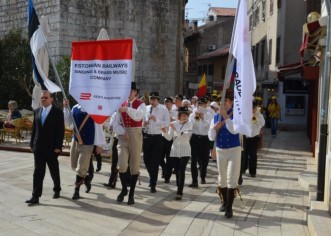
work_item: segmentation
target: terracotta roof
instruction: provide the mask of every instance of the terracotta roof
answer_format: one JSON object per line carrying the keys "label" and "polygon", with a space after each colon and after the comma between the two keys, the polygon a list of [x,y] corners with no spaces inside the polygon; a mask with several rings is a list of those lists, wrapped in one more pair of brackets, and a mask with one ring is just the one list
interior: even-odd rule
{"label": "terracotta roof", "polygon": [[228,8],[214,7],[210,7],[209,11],[211,11],[217,16],[235,16],[236,12],[236,8]]}
{"label": "terracotta roof", "polygon": [[205,53],[197,57],[196,60],[200,60],[212,58],[222,56],[228,55],[229,51],[229,47],[228,46],[226,47],[220,48],[216,50],[211,52]]}

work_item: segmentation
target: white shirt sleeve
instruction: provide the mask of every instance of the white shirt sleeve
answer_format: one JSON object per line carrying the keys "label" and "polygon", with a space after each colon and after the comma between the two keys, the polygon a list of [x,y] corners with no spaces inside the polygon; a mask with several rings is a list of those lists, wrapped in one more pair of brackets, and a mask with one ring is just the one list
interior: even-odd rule
{"label": "white shirt sleeve", "polygon": [[215,123],[214,125],[214,119],[212,119],[210,123],[208,134],[208,137],[210,141],[214,141],[216,137],[216,130],[214,128]]}
{"label": "white shirt sleeve", "polygon": [[123,135],[125,134],[125,130],[121,124],[121,114],[117,112],[114,118],[113,125],[113,130],[115,133],[115,134],[119,135]]}
{"label": "white shirt sleeve", "polygon": [[94,122],[95,128],[95,134],[94,141],[94,145],[101,147],[105,146],[106,144],[105,134],[104,133],[102,124],[98,124]]}
{"label": "white shirt sleeve", "polygon": [[226,127],[231,134],[237,134],[237,133],[234,129],[233,122],[234,121],[229,118],[225,120]]}
{"label": "white shirt sleeve", "polygon": [[128,107],[128,111],[127,112],[130,117],[135,121],[140,121],[145,118],[144,117],[146,113],[146,107],[145,103],[143,103],[136,109]]}

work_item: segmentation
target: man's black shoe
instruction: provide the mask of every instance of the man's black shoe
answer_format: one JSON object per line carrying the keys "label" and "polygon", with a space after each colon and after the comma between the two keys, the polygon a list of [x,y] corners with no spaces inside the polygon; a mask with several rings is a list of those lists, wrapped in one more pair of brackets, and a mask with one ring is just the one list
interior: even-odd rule
{"label": "man's black shoe", "polygon": [[204,179],[202,179],[201,182],[201,184],[206,184],[206,180]]}
{"label": "man's black shoe", "polygon": [[194,188],[197,187],[198,187],[198,183],[193,182],[193,183],[188,186]]}
{"label": "man's black shoe", "polygon": [[153,187],[151,187],[150,192],[152,193],[156,193],[156,189],[155,186]]}
{"label": "man's black shoe", "polygon": [[60,192],[54,192],[53,199],[57,199],[60,198]]}
{"label": "man's black shoe", "polygon": [[108,183],[103,183],[103,184],[105,187],[114,189],[116,187],[112,184]]}
{"label": "man's black shoe", "polygon": [[170,183],[170,180],[169,179],[165,179],[164,182],[165,183]]}
{"label": "man's black shoe", "polygon": [[28,206],[36,205],[39,204],[39,198],[37,197],[33,197],[29,200],[26,200],[25,203],[28,203]]}
{"label": "man's black shoe", "polygon": [[127,204],[129,205],[133,205],[135,203],[134,198],[129,196]]}
{"label": "man's black shoe", "polygon": [[128,193],[127,190],[122,190],[118,196],[117,198],[117,202],[123,202],[125,195],[126,197]]}

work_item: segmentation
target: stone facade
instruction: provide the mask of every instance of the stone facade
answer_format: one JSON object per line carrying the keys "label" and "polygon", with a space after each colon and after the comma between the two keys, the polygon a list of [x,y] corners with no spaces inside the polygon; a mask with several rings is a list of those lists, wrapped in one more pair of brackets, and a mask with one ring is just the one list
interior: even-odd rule
{"label": "stone facade", "polygon": [[[62,55],[71,55],[71,41],[95,40],[97,37],[101,28],[106,28],[111,39],[120,38],[134,38],[137,45],[138,51],[136,58],[136,76],[135,80],[142,92],[159,91],[161,96],[169,96],[182,91],[181,81],[182,75],[183,31],[183,16],[185,1],[171,0],[137,0],[133,1],[117,0],[35,0],[34,3],[38,16],[44,15],[49,18],[51,33],[48,39],[50,48],[55,60],[59,59]],[[17,28],[27,29],[27,1],[17,0],[1,0],[0,5],[0,35],[7,33],[10,29]]]}

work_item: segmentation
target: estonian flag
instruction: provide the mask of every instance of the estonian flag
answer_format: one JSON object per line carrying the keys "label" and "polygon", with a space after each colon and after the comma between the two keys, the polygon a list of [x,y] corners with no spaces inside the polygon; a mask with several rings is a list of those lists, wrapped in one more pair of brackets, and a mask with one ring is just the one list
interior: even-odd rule
{"label": "estonian flag", "polygon": [[[47,77],[44,72],[40,62],[38,60],[38,56],[39,50],[46,46],[46,39],[41,28],[40,23],[35,10],[32,0],[28,0],[28,20],[29,34],[30,44],[32,55],[32,64],[35,82],[36,84],[41,86],[42,90],[47,90],[53,93],[61,91],[60,87],[59,87],[50,80]],[[43,60],[47,60],[44,57]]]}

